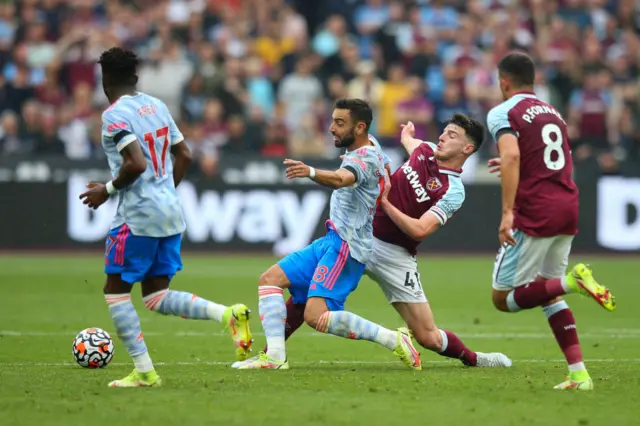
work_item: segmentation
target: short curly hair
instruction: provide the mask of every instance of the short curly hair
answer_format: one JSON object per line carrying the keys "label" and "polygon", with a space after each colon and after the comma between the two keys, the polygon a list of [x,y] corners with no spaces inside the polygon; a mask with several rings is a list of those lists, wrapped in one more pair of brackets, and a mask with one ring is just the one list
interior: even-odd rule
{"label": "short curly hair", "polygon": [[102,53],[98,62],[101,65],[103,77],[107,77],[110,85],[132,86],[136,85],[138,80],[137,71],[137,67],[139,63],[139,59],[136,54],[129,50],[124,49],[120,47],[114,47]]}

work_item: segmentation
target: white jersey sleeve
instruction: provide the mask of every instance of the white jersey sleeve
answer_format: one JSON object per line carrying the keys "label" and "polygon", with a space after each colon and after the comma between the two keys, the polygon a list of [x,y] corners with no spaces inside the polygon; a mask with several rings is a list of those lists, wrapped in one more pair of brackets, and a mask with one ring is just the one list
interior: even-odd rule
{"label": "white jersey sleeve", "polygon": [[490,110],[487,116],[487,126],[490,133],[496,143],[497,143],[499,134],[503,131],[507,130],[515,133],[509,120],[509,112],[517,102],[519,98],[514,97],[496,106]]}
{"label": "white jersey sleeve", "polygon": [[457,177],[449,176],[449,186],[444,196],[426,212],[433,215],[439,220],[439,222],[444,226],[450,218],[461,208],[465,198],[465,190],[461,179]]}
{"label": "white jersey sleeve", "polygon": [[118,152],[122,151],[122,149],[137,139],[135,135],[131,124],[127,118],[122,112],[113,108],[106,111],[102,114],[102,136],[105,141],[111,141],[116,147]]}

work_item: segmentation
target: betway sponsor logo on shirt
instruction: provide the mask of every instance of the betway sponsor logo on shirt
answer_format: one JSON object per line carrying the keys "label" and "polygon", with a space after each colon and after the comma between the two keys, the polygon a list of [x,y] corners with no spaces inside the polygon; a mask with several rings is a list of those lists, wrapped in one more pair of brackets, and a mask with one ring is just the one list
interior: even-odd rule
{"label": "betway sponsor logo on shirt", "polygon": [[421,203],[426,201],[430,199],[425,188],[422,185],[419,180],[419,175],[406,161],[401,168],[405,175],[407,179],[410,183],[416,195],[416,200]]}

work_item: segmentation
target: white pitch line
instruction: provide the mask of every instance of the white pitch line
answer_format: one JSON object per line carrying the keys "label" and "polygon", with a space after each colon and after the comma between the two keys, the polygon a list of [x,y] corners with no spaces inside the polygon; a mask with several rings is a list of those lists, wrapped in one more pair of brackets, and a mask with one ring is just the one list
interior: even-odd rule
{"label": "white pitch line", "polygon": [[[318,365],[390,365],[395,364],[399,365],[398,361],[364,361],[360,360],[348,361],[339,361],[319,360],[315,361],[292,362],[293,365],[309,366]],[[163,366],[194,366],[211,365],[230,366],[234,361],[178,361],[174,362],[154,362],[154,365]],[[22,362],[12,363],[0,363],[0,367],[45,367],[74,366],[78,364],[72,362],[53,362],[49,363],[37,362]],[[607,358],[605,359],[587,359],[583,361],[586,363],[635,363],[640,362],[640,358],[633,358],[619,359]],[[566,363],[565,359],[513,359],[514,364],[559,363]],[[421,363],[426,364],[431,364],[435,365],[442,364],[456,364],[456,360],[428,360]],[[113,362],[109,365],[116,366],[130,366],[132,363]]]}
{"label": "white pitch line", "polygon": [[[462,332],[456,333],[460,338],[479,339],[545,339],[552,338],[552,333],[546,333],[469,333]],[[71,338],[75,337],[75,333],[71,332],[45,331],[28,331],[0,330],[0,337],[53,337],[58,336]],[[150,331],[143,334],[147,336],[198,337],[227,337],[229,333],[223,332],[203,332],[193,331],[168,333],[164,332],[156,332]],[[640,333],[636,332],[610,333],[580,333],[579,338],[602,339],[606,338],[627,339],[636,339],[640,338]],[[296,338],[300,338],[335,337],[328,334],[303,332],[295,334]],[[263,332],[254,332],[253,336],[264,336]]]}

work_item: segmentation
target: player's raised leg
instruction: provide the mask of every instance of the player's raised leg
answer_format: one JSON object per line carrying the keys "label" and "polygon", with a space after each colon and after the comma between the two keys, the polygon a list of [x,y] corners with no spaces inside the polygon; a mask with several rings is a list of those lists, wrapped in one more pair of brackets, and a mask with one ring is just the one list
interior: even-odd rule
{"label": "player's raised leg", "polygon": [[567,303],[559,296],[571,293],[582,293],[581,288],[593,286],[594,282],[590,273],[583,270],[583,265],[577,265],[570,273],[563,277],[567,265],[573,236],[561,236],[546,238],[536,238],[528,236],[518,230],[514,234],[517,244],[500,250],[494,270],[493,302],[497,309],[506,312],[515,312],[540,306],[543,310],[556,339],[567,361],[569,370],[569,380],[555,387],[558,389],[574,389],[589,390],[593,388],[593,383],[584,364],[574,317]]}
{"label": "player's raised leg", "polygon": [[[591,271],[586,265],[578,264],[565,276],[573,236],[567,235],[544,238],[534,238],[517,229],[513,234],[517,245],[501,248],[494,267],[493,302],[497,309],[507,312],[513,312],[545,305],[564,294],[577,293],[591,297],[607,310],[611,311],[615,310],[615,300],[609,290],[596,282]],[[544,278],[552,275],[557,278]]]}
{"label": "player's raised leg", "polygon": [[183,268],[180,255],[181,234],[169,237],[158,239],[158,248],[154,262],[142,283],[142,293],[145,306],[152,311],[165,315],[179,316],[186,319],[212,320],[222,323],[229,332],[236,348],[236,359],[241,360],[246,359],[250,351],[253,340],[249,325],[250,310],[243,304],[237,304],[230,306],[221,305],[205,299],[188,292],[169,290],[170,281],[177,272]]}

